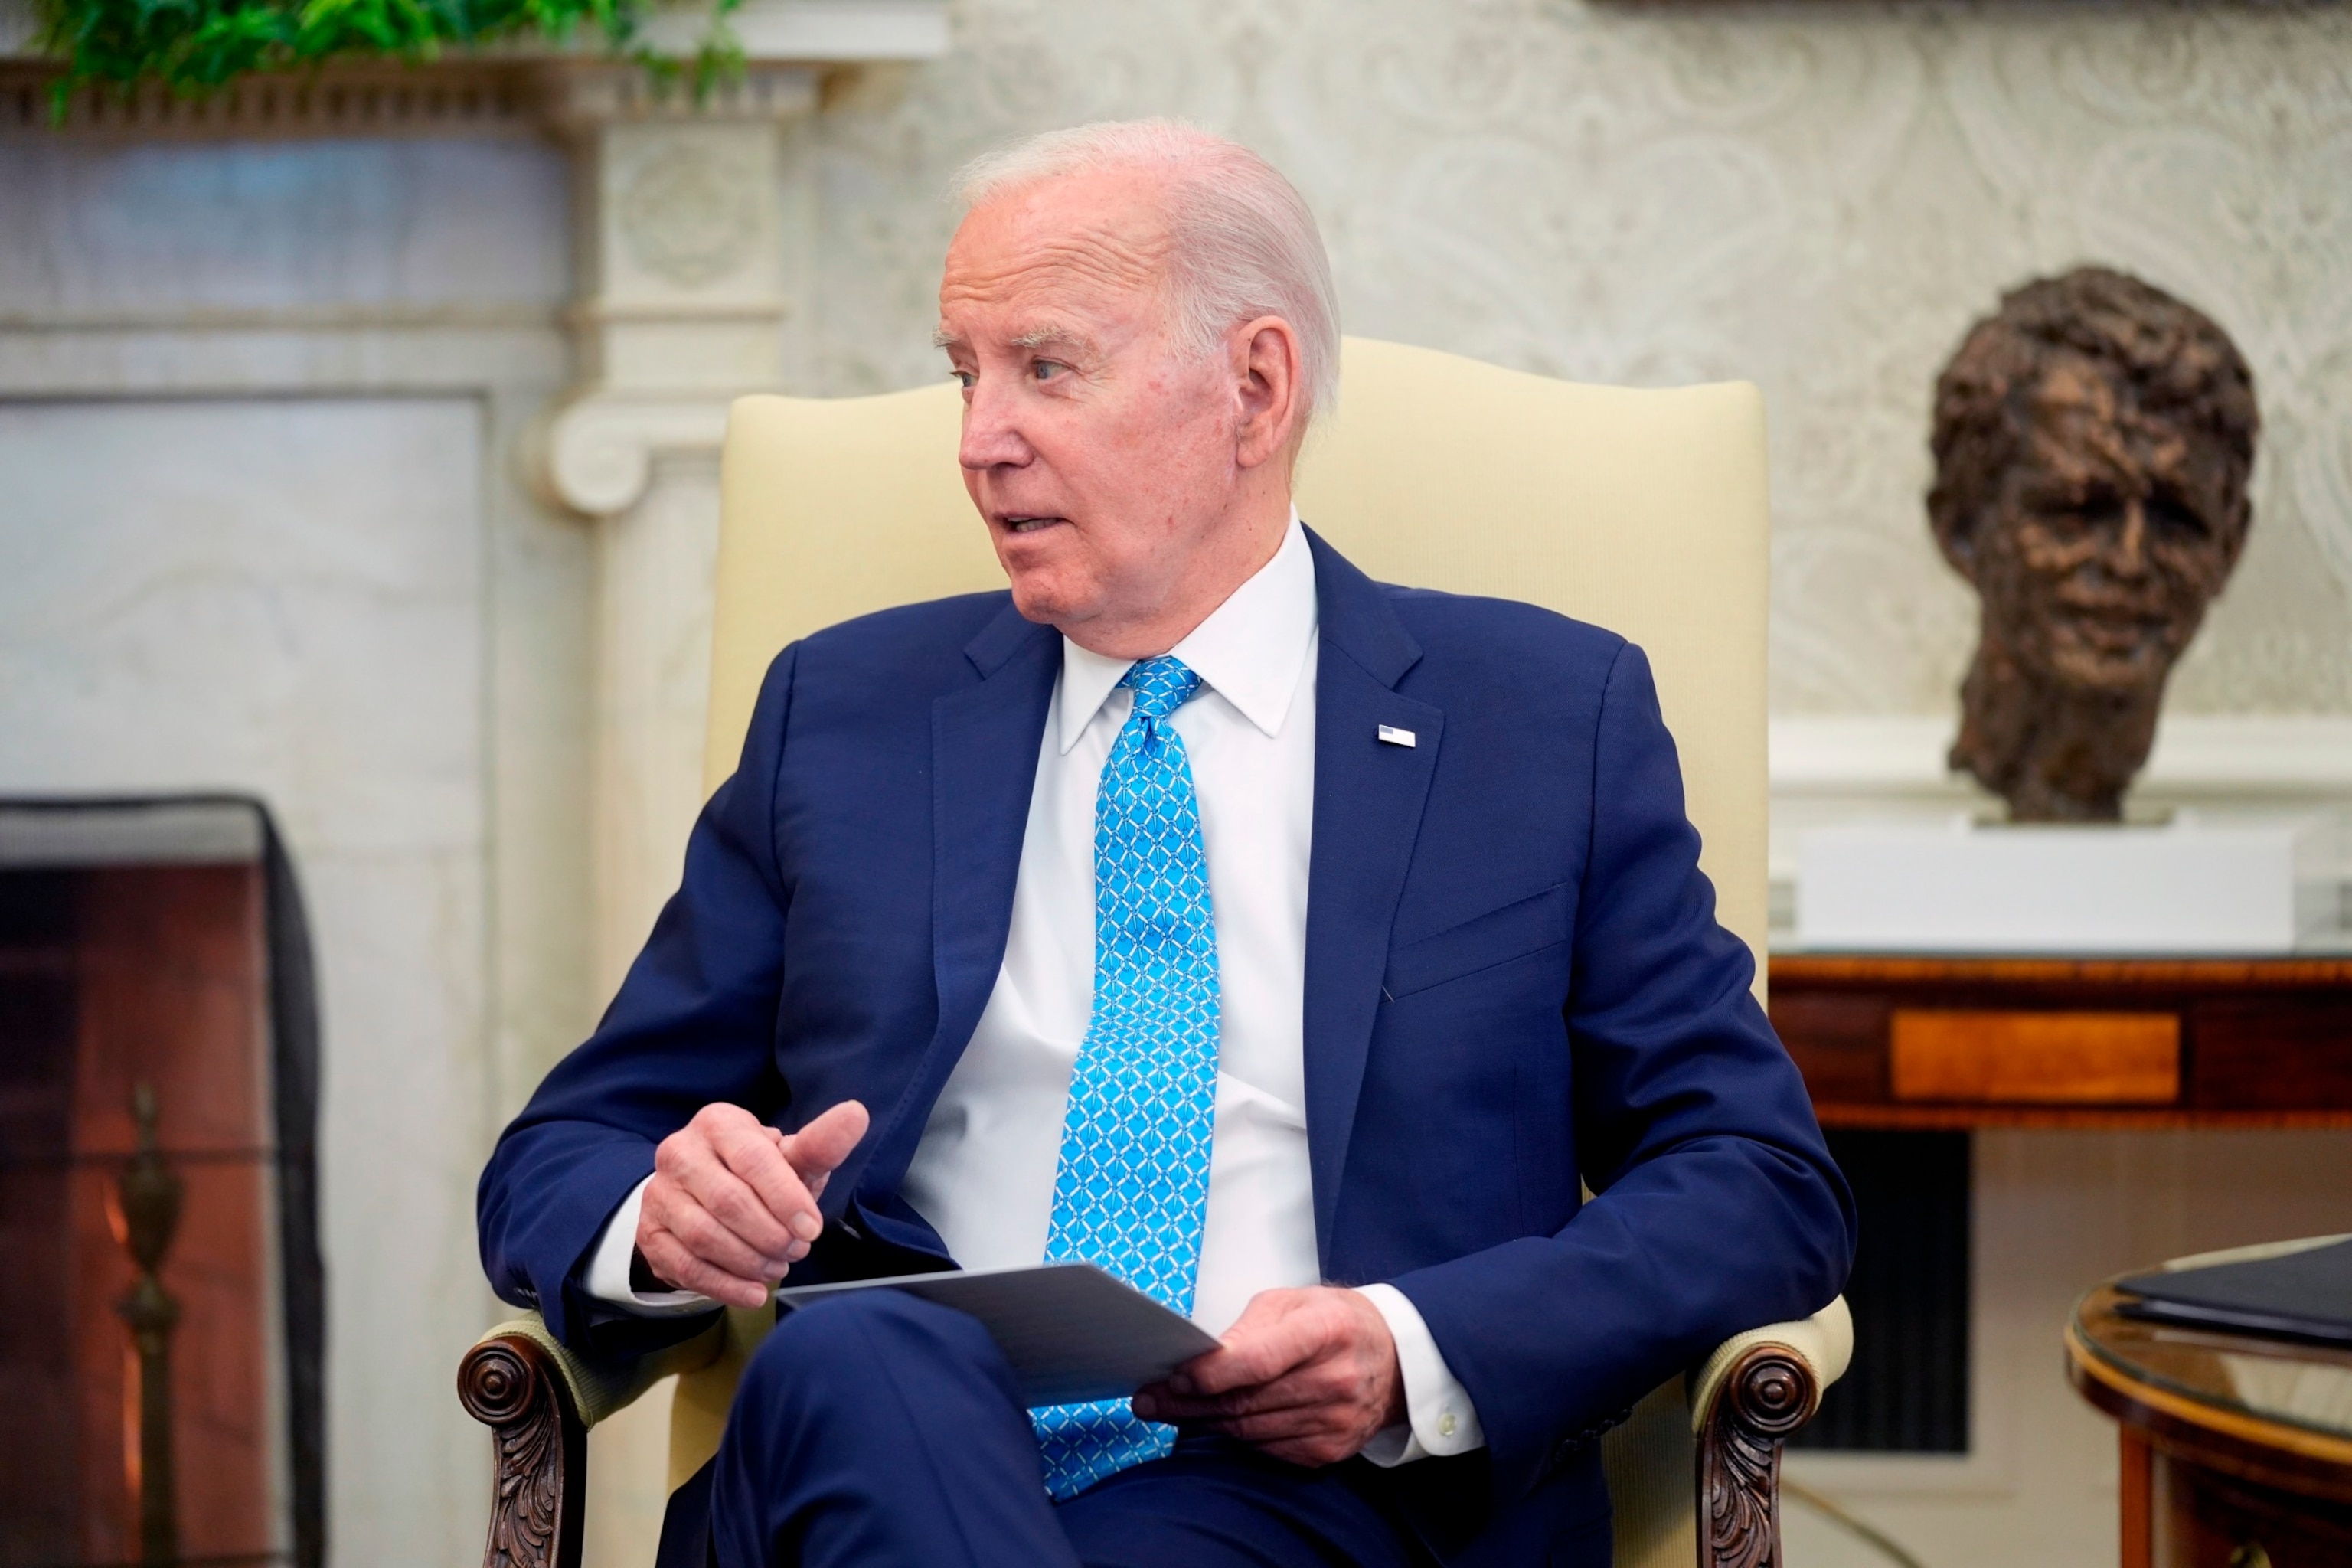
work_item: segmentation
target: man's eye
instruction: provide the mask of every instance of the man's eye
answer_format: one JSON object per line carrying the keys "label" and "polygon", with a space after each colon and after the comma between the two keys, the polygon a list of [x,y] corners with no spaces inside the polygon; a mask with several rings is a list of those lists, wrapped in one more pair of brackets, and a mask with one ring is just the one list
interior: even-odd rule
{"label": "man's eye", "polygon": [[2176,500],[2159,497],[2150,501],[2147,509],[2147,519],[2155,529],[2178,537],[2193,539],[2203,538],[2210,531],[2204,520],[2198,512]]}
{"label": "man's eye", "polygon": [[1032,373],[1034,379],[1041,382],[1052,379],[1066,371],[1066,367],[1058,363],[1046,360],[1038,360],[1032,363]]}
{"label": "man's eye", "polygon": [[2085,524],[2103,528],[2120,523],[2125,508],[2122,496],[2111,491],[2092,491],[2081,499],[2074,509],[2076,514]]}
{"label": "man's eye", "polygon": [[953,369],[950,374],[960,386],[966,391],[970,391],[975,386],[977,378],[975,373],[960,369]]}
{"label": "man's eye", "polygon": [[2084,498],[2079,494],[2057,492],[2029,496],[2024,502],[2025,510],[2049,527],[2069,532],[2079,530],[2095,521]]}

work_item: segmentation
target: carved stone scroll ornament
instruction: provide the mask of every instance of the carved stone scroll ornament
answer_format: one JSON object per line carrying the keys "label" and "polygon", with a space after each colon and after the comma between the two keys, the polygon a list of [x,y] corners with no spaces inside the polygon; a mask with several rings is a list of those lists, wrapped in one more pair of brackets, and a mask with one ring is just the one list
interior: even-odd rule
{"label": "carved stone scroll ornament", "polygon": [[1697,1448],[1698,1491],[1703,1510],[1702,1568],[1781,1568],[1778,1489],[1782,1442],[1812,1416],[1822,1392],[1810,1368],[1790,1351],[1766,1343],[1747,1352],[1725,1378]]}
{"label": "carved stone scroll ornament", "polygon": [[2259,425],[2250,369],[2225,332],[2200,312],[2139,279],[2105,268],[2085,268],[2020,287],[1972,329],[1937,384],[1931,443],[1937,471],[1927,505],[1938,547],[1982,599],[1980,643],[1962,687],[1963,723],[1948,761],[2004,797],[2017,821],[2116,821],[2123,793],[2148,755],[2167,677],[2236,563],[2251,524],[2248,482]]}
{"label": "carved stone scroll ornament", "polygon": [[458,1394],[468,1414],[492,1428],[495,1445],[493,1500],[484,1568],[578,1568],[581,1557],[585,1469],[585,1427],[571,1407],[569,1394],[545,1350],[520,1335],[503,1335],[477,1344],[460,1362]]}

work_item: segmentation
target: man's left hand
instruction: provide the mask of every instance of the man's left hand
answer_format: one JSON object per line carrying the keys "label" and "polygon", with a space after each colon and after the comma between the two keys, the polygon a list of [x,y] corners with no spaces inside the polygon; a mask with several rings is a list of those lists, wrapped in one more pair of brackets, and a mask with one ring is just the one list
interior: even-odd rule
{"label": "man's left hand", "polygon": [[1402,1381],[1393,1341],[1380,1310],[1361,1293],[1338,1287],[1261,1291],[1223,1338],[1223,1344],[1135,1394],[1131,1407],[1139,1417],[1207,1428],[1252,1444],[1276,1458],[1311,1468],[1335,1463],[1355,1455],[1375,1434],[1405,1419]]}

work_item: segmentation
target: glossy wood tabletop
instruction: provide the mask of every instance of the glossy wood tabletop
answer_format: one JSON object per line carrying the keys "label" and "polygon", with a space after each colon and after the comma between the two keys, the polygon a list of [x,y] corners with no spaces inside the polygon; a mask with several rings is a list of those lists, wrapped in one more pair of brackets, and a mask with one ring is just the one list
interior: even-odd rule
{"label": "glossy wood tabletop", "polygon": [[2338,1502],[2352,1502],[2352,1351],[2252,1336],[2201,1331],[2132,1319],[2116,1309],[2130,1299],[2105,1284],[2079,1302],[2066,1335],[2070,1378],[2089,1401],[2126,1426],[2142,1430],[2163,1447],[2245,1479]]}

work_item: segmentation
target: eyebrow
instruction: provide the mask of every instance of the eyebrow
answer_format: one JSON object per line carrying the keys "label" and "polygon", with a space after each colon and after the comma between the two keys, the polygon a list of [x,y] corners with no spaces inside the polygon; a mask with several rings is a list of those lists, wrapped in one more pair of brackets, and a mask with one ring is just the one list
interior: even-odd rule
{"label": "eyebrow", "polygon": [[1090,346],[1090,340],[1078,331],[1057,325],[1046,324],[1031,328],[1010,340],[1013,347],[1034,350],[1057,344],[1067,344],[1081,347]]}
{"label": "eyebrow", "polygon": [[[1032,351],[1057,344],[1064,344],[1090,349],[1093,342],[1083,333],[1067,327],[1049,323],[1030,328],[1009,340],[1011,347]],[[964,346],[964,339],[943,327],[933,331],[931,342],[935,349],[945,351]]]}

